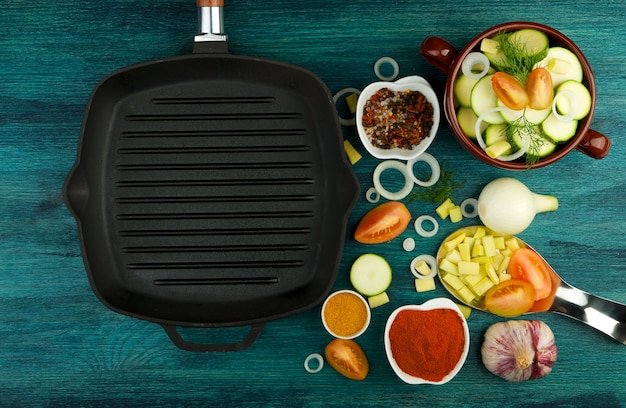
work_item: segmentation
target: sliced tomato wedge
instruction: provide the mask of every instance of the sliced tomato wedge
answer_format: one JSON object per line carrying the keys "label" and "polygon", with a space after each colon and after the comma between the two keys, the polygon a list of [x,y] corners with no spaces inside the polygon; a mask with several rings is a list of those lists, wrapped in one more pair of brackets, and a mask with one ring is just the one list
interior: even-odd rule
{"label": "sliced tomato wedge", "polygon": [[375,244],[387,242],[398,236],[405,231],[411,219],[411,215],[408,209],[403,203],[395,201],[391,201],[379,205],[370,210],[361,220],[357,226],[354,237],[358,242],[366,244]]}
{"label": "sliced tomato wedge", "polygon": [[328,344],[325,349],[325,355],[328,362],[335,370],[344,376],[353,380],[364,380],[369,371],[369,364],[365,354],[358,344],[354,340],[335,339]]}
{"label": "sliced tomato wedge", "polygon": [[498,71],[492,77],[492,87],[497,97],[501,100],[504,105],[513,110],[522,110],[529,104],[529,97],[525,87],[511,75]]}
{"label": "sliced tomato wedge", "polygon": [[519,279],[511,279],[499,283],[491,288],[485,295],[485,308],[493,314],[503,317],[514,317],[519,316],[529,311],[533,307],[535,294],[533,286],[527,281]]}
{"label": "sliced tomato wedge", "polygon": [[528,248],[519,248],[512,255],[509,263],[508,270],[513,279],[520,279],[529,282],[533,286],[535,293],[534,301],[539,300],[549,297],[552,290],[551,267],[543,260],[543,258],[534,251]]}

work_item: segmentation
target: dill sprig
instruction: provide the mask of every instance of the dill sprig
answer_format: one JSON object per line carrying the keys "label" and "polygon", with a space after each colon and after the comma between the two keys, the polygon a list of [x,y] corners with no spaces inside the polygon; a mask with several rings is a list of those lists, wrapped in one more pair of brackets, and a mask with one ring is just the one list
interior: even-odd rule
{"label": "dill sprig", "polygon": [[539,127],[528,121],[524,113],[521,117],[512,122],[507,124],[505,130],[507,139],[513,143],[510,144],[516,144],[515,140],[523,141],[525,137],[530,137],[530,144],[528,149],[525,154],[525,162],[530,168],[540,159],[539,152],[546,140],[541,135]]}
{"label": "dill sprig", "polygon": [[528,76],[536,64],[545,58],[547,54],[547,50],[534,56],[529,56],[525,45],[518,40],[512,40],[509,35],[503,33],[497,36],[498,46],[505,56],[497,64],[498,69],[516,78],[520,83],[525,84]]}
{"label": "dill sprig", "polygon": [[[447,198],[453,199],[452,195],[453,191],[460,187],[464,184],[464,181],[454,181],[454,172],[446,170],[446,163],[445,161],[440,164],[440,177],[435,185],[421,188],[417,191],[412,192],[408,197],[407,201],[412,202],[420,200],[429,202],[435,204],[440,204]],[[429,174],[423,174],[422,180],[429,177]]]}

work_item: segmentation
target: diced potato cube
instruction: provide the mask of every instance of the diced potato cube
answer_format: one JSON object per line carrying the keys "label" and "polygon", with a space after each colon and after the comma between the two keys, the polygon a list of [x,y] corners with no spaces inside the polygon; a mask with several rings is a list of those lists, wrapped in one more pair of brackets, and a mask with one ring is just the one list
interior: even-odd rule
{"label": "diced potato cube", "polygon": [[475,296],[475,294],[466,286],[465,286],[457,291],[457,295],[466,303],[470,303],[474,300]]}
{"label": "diced potato cube", "polygon": [[468,319],[470,317],[472,308],[466,305],[455,303],[465,318],[466,319]]}
{"label": "diced potato cube", "polygon": [[439,267],[439,269],[446,272],[450,273],[454,275],[458,275],[459,274],[457,265],[449,261],[449,260],[445,258],[440,262]]}
{"label": "diced potato cube", "polygon": [[488,269],[486,266],[485,268],[487,275],[491,281],[495,284],[498,284],[499,282],[499,278],[497,273],[495,269],[490,265],[488,265]]}
{"label": "diced potato cube", "polygon": [[415,279],[415,288],[417,292],[422,292],[431,291],[435,289],[435,283],[434,278],[430,278],[428,279]]}
{"label": "diced potato cube", "polygon": [[371,310],[372,309],[381,306],[389,302],[390,301],[388,296],[386,292],[383,292],[379,294],[374,296],[368,297],[368,302]]}
{"label": "diced potato cube", "polygon": [[454,249],[447,254],[445,258],[449,260],[449,261],[453,263],[458,264],[458,262],[462,260],[462,258],[460,252],[456,249]]}
{"label": "diced potato cube", "polygon": [[491,259],[492,258],[490,258],[486,256],[475,256],[477,257],[472,257],[471,260],[473,262],[481,264],[489,263]]}
{"label": "diced potato cube", "polygon": [[362,158],[361,154],[357,151],[349,141],[349,140],[345,139],[344,142],[344,149],[347,156],[351,164],[353,165],[357,162]]}
{"label": "diced potato cube", "polygon": [[444,248],[449,251],[453,250],[457,247],[459,243],[463,242],[466,236],[466,232],[462,232],[457,235],[444,243]]}
{"label": "diced potato cube", "polygon": [[500,282],[507,281],[513,278],[512,277],[510,274],[506,273],[500,273],[498,276]]}
{"label": "diced potato cube", "polygon": [[485,235],[482,239],[482,244],[484,248],[484,250],[485,256],[490,257],[495,256],[497,252],[493,235]]}
{"label": "diced potato cube", "polygon": [[514,251],[520,248],[519,241],[514,237],[511,238],[505,241],[506,247],[512,251]]}
{"label": "diced potato cube", "polygon": [[485,150],[485,152],[489,157],[494,159],[510,151],[512,146],[506,139],[502,139],[488,146]]}
{"label": "diced potato cube", "polygon": [[463,218],[462,211],[460,207],[461,206],[455,206],[449,209],[449,213],[450,221],[454,223],[460,222]]}
{"label": "diced potato cube", "polygon": [[474,257],[485,256],[484,247],[481,243],[475,242],[474,246],[472,247],[472,251],[471,256]]}
{"label": "diced potato cube", "polygon": [[470,261],[471,259],[471,245],[468,243],[464,241],[464,242],[458,244],[458,249],[460,256],[461,260],[466,261]]}
{"label": "diced potato cube", "polygon": [[475,262],[461,261],[458,264],[458,270],[459,274],[464,275],[478,275],[479,273],[480,268],[480,264]]}
{"label": "diced potato cube", "polygon": [[472,289],[477,296],[483,296],[490,288],[494,286],[494,283],[488,277],[484,277],[472,287]]}
{"label": "diced potato cube", "polygon": [[497,270],[499,266],[505,257],[502,253],[497,253],[495,256],[491,257],[491,264],[493,268]]}
{"label": "diced potato cube", "polygon": [[569,71],[570,67],[570,63],[568,61],[558,58],[551,58],[548,62],[547,69],[551,71],[556,74],[565,74]]}
{"label": "diced potato cube", "polygon": [[471,287],[477,284],[483,277],[482,275],[477,274],[475,275],[460,275],[460,279],[468,286]]}
{"label": "diced potato cube", "polygon": [[475,240],[476,239],[482,239],[486,234],[486,230],[482,227],[477,227],[475,232],[473,236]]}
{"label": "diced potato cube", "polygon": [[460,290],[465,284],[456,276],[452,274],[448,273],[444,274],[442,280],[452,287],[455,290]]}
{"label": "diced potato cube", "polygon": [[506,248],[504,236],[495,236],[494,238],[494,242],[496,249],[501,250]]}
{"label": "diced potato cube", "polygon": [[503,272],[508,268],[510,260],[510,256],[506,256],[502,261],[498,267],[497,270],[498,273],[502,273]]}
{"label": "diced potato cube", "polygon": [[488,53],[495,54],[500,50],[499,43],[498,41],[491,38],[485,38],[481,40],[480,51]]}
{"label": "diced potato cube", "polygon": [[439,205],[435,210],[441,219],[444,219],[448,217],[450,208],[451,208],[455,206],[453,202],[452,202],[450,198],[447,198],[444,202]]}
{"label": "diced potato cube", "polygon": [[431,272],[430,266],[426,262],[422,260],[417,263],[414,268],[419,273],[424,276],[429,275]]}
{"label": "diced potato cube", "polygon": [[346,97],[345,98],[346,103],[349,109],[350,113],[355,113],[358,100],[358,96],[354,93],[352,93]]}

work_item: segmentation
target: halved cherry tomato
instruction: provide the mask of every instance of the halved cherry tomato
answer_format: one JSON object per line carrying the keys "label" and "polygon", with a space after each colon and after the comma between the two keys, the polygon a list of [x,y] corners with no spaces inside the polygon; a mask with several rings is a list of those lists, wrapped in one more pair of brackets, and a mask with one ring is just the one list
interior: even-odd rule
{"label": "halved cherry tomato", "polygon": [[552,282],[550,268],[540,255],[528,248],[520,248],[515,251],[511,257],[508,270],[513,279],[520,279],[529,282],[533,287],[535,292],[535,296],[534,300],[544,299],[550,295],[552,290]]}
{"label": "halved cherry tomato", "polygon": [[550,73],[547,69],[539,67],[532,70],[527,79],[526,87],[529,99],[528,106],[533,109],[540,110],[546,109],[551,106],[553,98],[553,86],[552,77]]}
{"label": "halved cherry tomato", "polygon": [[365,354],[354,340],[335,339],[328,344],[325,349],[325,353],[326,359],[334,369],[345,377],[355,380],[364,380],[369,371],[369,364]]}
{"label": "halved cherry tomato", "polygon": [[535,295],[533,286],[528,282],[520,279],[511,279],[499,283],[488,290],[485,296],[485,308],[492,313],[502,317],[514,317],[519,316],[529,311],[532,307],[534,303],[534,299]]}
{"label": "halved cherry tomato", "polygon": [[529,97],[525,87],[511,75],[498,71],[493,76],[491,80],[492,82],[492,87],[496,95],[504,105],[513,110],[522,110],[528,105]]}
{"label": "halved cherry tomato", "polygon": [[411,214],[403,203],[395,201],[390,201],[377,206],[365,214],[357,226],[354,237],[358,242],[366,244],[375,244],[387,242],[396,237],[406,230],[411,218]]}

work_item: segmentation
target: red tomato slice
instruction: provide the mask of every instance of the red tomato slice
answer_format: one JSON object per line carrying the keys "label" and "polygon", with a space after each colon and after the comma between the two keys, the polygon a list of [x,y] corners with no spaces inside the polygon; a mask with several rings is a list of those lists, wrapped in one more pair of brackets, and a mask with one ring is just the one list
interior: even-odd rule
{"label": "red tomato slice", "polygon": [[548,70],[540,67],[541,68],[536,68],[528,75],[526,86],[529,99],[528,106],[533,109],[540,110],[546,109],[551,106],[553,99],[553,93],[554,95],[552,76]]}
{"label": "red tomato slice", "polygon": [[515,110],[522,110],[529,104],[529,97],[525,87],[512,76],[503,72],[499,71],[492,76],[492,87],[497,97],[509,108]]}
{"label": "red tomato slice", "polygon": [[335,339],[328,344],[325,349],[325,354],[327,362],[338,372],[348,378],[355,380],[364,380],[369,371],[369,364],[365,354],[354,340]]}
{"label": "red tomato slice", "polygon": [[535,300],[540,300],[550,296],[552,289],[552,282],[550,268],[544,260],[535,252],[528,248],[520,248],[515,251],[511,257],[508,270],[513,279],[520,279],[531,283],[535,292]]}
{"label": "red tomato slice", "polygon": [[518,279],[511,279],[499,283],[491,288],[485,295],[485,308],[492,313],[502,317],[514,317],[519,316],[529,311],[534,304],[534,288],[529,282]]}
{"label": "red tomato slice", "polygon": [[365,214],[357,226],[354,237],[358,242],[366,244],[375,244],[387,242],[396,237],[406,230],[411,218],[411,214],[403,203],[395,201],[390,201],[377,206]]}

